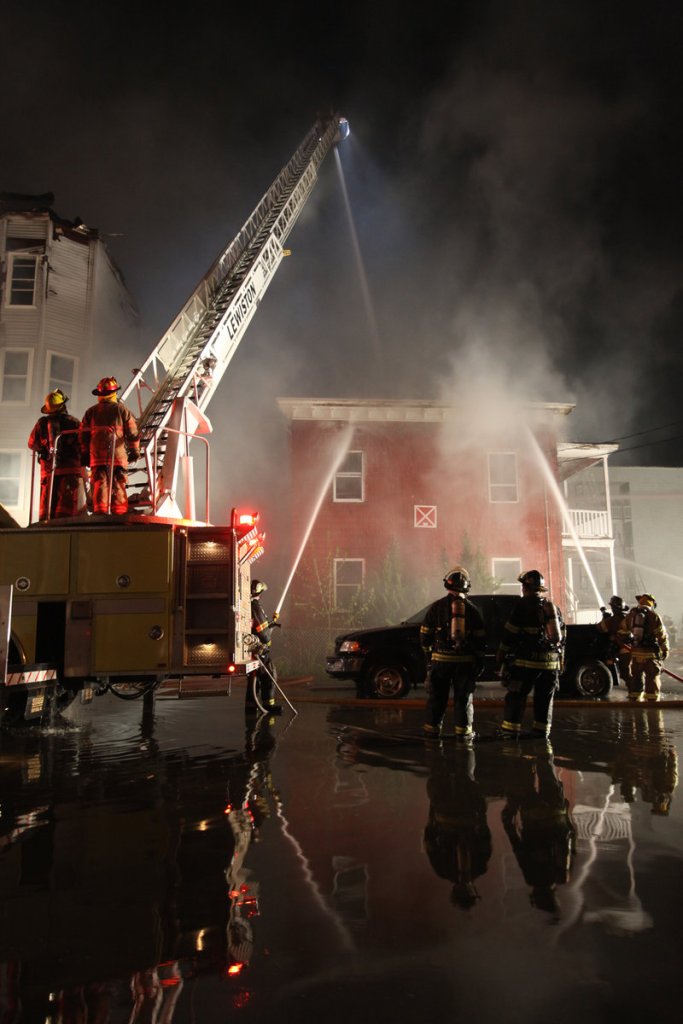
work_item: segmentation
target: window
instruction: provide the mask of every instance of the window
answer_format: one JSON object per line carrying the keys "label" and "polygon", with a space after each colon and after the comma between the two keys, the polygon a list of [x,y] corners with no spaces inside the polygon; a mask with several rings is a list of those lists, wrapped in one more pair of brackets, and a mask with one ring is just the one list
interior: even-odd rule
{"label": "window", "polygon": [[75,375],[76,360],[72,357],[49,352],[48,355],[48,377],[46,391],[50,392],[58,388],[65,394],[70,397],[72,394]]}
{"label": "window", "polygon": [[495,593],[509,593],[520,594],[520,585],[518,578],[522,571],[520,558],[492,558],[492,575],[497,582]]}
{"label": "window", "polygon": [[362,451],[349,451],[344,459],[334,478],[334,490],[333,501],[338,502],[364,502],[364,459]]}
{"label": "window", "polygon": [[24,253],[8,253],[8,272],[7,276],[8,284],[5,301],[7,305],[15,306],[32,307],[36,305],[35,298],[37,276],[38,256]]}
{"label": "window", "polygon": [[362,589],[364,573],[364,559],[334,559],[334,609],[341,610],[349,608]]}
{"label": "window", "polygon": [[517,502],[517,458],[515,452],[499,452],[497,453],[489,453],[488,459],[489,467],[489,496],[491,502]]}
{"label": "window", "polygon": [[26,402],[28,398],[29,382],[32,354],[29,350],[13,349],[7,349],[4,353],[2,372],[1,389],[0,399],[5,402]]}
{"label": "window", "polygon": [[20,506],[21,484],[22,458],[23,453],[16,451],[0,451],[0,503],[6,507],[16,507]]}

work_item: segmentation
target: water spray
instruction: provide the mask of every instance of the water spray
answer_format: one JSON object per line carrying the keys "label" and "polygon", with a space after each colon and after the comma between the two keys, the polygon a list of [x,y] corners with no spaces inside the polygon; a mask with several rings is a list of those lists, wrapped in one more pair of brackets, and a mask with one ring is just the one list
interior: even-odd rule
{"label": "water spray", "polygon": [[377,323],[368,283],[363,259],[353,217],[340,157],[337,149],[335,148],[334,155],[349,225],[352,243],[359,277],[362,296],[371,337],[376,358],[381,362],[381,347]]}
{"label": "water spray", "polygon": [[308,524],[288,578],[279,601],[274,612],[279,615],[280,611],[310,535],[329,487],[349,449],[353,434],[353,427],[349,424],[341,433],[339,437],[339,444],[334,456],[330,470],[325,479],[319,493]]}
{"label": "water spray", "polygon": [[605,603],[600,592],[580,541],[566,502],[555,476],[532,430],[527,425],[526,429],[532,448],[560,511],[566,528],[574,543],[578,552],[585,570],[597,599],[598,607],[602,607]]}

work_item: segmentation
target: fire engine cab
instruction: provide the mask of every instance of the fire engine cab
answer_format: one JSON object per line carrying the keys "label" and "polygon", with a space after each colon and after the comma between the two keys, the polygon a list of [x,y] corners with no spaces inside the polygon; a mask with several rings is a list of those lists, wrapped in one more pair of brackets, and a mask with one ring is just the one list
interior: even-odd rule
{"label": "fire engine cab", "polygon": [[[259,665],[251,650],[250,565],[264,553],[264,539],[255,514],[232,511],[229,524],[212,525],[209,513],[208,419],[205,410],[287,250],[283,246],[317,180],[317,168],[331,148],[348,134],[348,122],[336,115],[315,123],[231,243],[216,259],[141,368],[137,368],[120,398],[137,412],[142,467],[129,473],[129,512],[123,515],[84,515],[0,530],[0,721],[39,717],[79,693],[85,699],[108,690],[126,698],[152,692],[162,681],[196,676],[243,677]],[[196,515],[193,457],[198,442],[203,442],[205,500],[202,518]]]}

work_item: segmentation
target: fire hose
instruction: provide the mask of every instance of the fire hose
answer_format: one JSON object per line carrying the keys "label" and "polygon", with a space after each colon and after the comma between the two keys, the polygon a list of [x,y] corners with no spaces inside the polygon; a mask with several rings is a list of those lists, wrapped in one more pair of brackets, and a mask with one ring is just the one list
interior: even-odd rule
{"label": "fire hose", "polygon": [[[261,667],[267,674],[282,697],[287,703],[294,715],[298,713],[273,674],[265,663],[261,656],[263,650],[263,646],[256,637],[246,637],[245,644],[258,661]],[[254,684],[253,694],[255,702],[262,713],[268,713],[268,708],[262,705]]]}
{"label": "fire hose", "polygon": [[683,677],[680,676],[668,669],[663,667],[661,671],[666,674],[680,682],[683,682]]}

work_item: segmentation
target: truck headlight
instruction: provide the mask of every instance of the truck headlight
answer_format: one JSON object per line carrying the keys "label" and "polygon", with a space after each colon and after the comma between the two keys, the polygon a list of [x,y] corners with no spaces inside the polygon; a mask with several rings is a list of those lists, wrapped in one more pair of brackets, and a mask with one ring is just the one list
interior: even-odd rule
{"label": "truck headlight", "polygon": [[352,653],[361,652],[362,650],[361,644],[356,640],[348,640],[343,642],[342,643],[339,649],[340,653]]}

